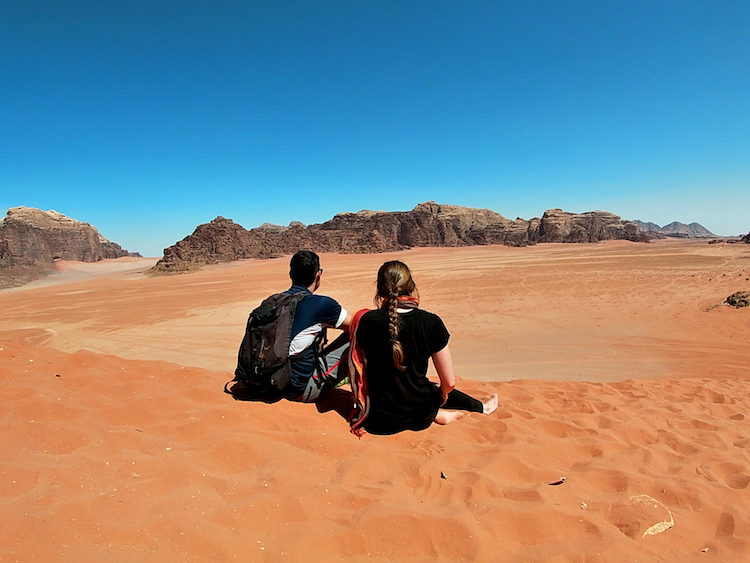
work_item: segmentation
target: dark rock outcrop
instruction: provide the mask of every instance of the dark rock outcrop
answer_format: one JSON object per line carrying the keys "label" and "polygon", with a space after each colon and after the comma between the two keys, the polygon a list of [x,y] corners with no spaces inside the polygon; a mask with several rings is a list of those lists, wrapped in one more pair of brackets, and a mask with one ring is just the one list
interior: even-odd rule
{"label": "dark rock outcrop", "polygon": [[716,236],[697,222],[686,224],[676,221],[662,227],[652,222],[644,222],[636,220],[635,223],[639,226],[641,231],[650,233],[654,233],[665,236],[683,238],[712,238]]}
{"label": "dark rock outcrop", "polygon": [[164,251],[164,256],[154,267],[154,273],[186,272],[202,265],[252,258],[270,258],[292,253],[302,248],[323,252],[354,253],[380,253],[414,247],[449,247],[497,244],[524,246],[541,242],[595,242],[600,240],[617,239],[645,242],[652,237],[641,232],[635,222],[622,220],[612,213],[597,211],[579,214],[569,213],[556,209],[547,211],[542,218],[510,220],[491,210],[477,209],[426,202],[407,212],[361,211],[354,213],[341,213],[325,223],[306,226],[295,221],[287,227],[265,224],[255,229],[247,230],[222,216],[200,226],[190,235]]}
{"label": "dark rock outcrop", "polygon": [[117,258],[125,256],[141,256],[137,253],[131,253],[105,238],[90,224],[75,220],[55,211],[43,211],[35,208],[17,207],[9,209],[5,218],[0,221],[0,272],[4,281],[0,280],[0,285],[6,286],[19,285],[52,269],[53,262],[60,259],[93,262],[109,258]]}
{"label": "dark rock outcrop", "polygon": [[740,242],[750,244],[750,231],[749,233],[740,239]]}
{"label": "dark rock outcrop", "polygon": [[725,299],[725,303],[731,306],[736,308],[740,308],[750,306],[750,292],[736,292]]}

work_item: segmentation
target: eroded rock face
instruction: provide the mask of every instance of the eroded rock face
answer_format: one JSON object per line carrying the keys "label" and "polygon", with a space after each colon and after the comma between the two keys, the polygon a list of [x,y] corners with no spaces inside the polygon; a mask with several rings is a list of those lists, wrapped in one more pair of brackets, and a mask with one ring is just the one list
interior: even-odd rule
{"label": "eroded rock face", "polygon": [[0,223],[0,238],[3,242],[4,256],[11,264],[29,264],[41,261],[50,262],[59,259],[93,262],[105,259],[139,254],[131,253],[105,238],[93,227],[88,223],[77,221],[55,211],[44,211],[32,208],[18,207],[9,209],[6,216]]}
{"label": "eroded rock face", "polygon": [[637,224],[632,221],[624,221],[618,216],[612,213],[603,211],[594,211],[578,214],[565,212],[560,209],[552,209],[545,212],[540,223],[538,242],[555,242],[574,243],[597,242],[603,240],[627,240],[641,242],[646,242],[651,238],[647,233],[641,232]]}
{"label": "eroded rock face", "polygon": [[[342,235],[346,233],[371,233],[376,232],[389,242],[387,250],[394,250],[407,247],[463,246],[477,244],[476,240],[482,237],[483,230],[492,225],[504,225],[510,222],[501,215],[487,209],[475,209],[427,202],[417,205],[412,211],[406,212],[361,211],[356,213],[343,213],[320,225],[314,225],[309,228],[311,232],[328,231],[337,231]],[[366,247],[355,252],[367,251]]]}
{"label": "eroded rock face", "polygon": [[741,238],[740,242],[750,244],[750,231],[748,234]]}
{"label": "eroded rock face", "polygon": [[[43,211],[38,209],[23,207],[10,208],[6,216],[0,223],[0,269],[4,270],[7,278],[13,276],[8,271],[12,268],[17,272],[23,272],[23,278],[33,278],[36,274],[49,269],[54,261],[60,259],[93,262],[109,258],[118,258],[124,256],[141,256],[137,253],[130,253],[102,236],[96,229],[89,224],[75,220],[55,211]],[[19,285],[15,282],[10,285]]]}
{"label": "eroded rock face", "polygon": [[593,242],[609,239],[622,239],[642,242],[650,239],[649,235],[642,233],[634,222],[622,220],[614,214],[598,211],[580,214],[566,213],[559,209],[547,211],[542,218],[510,220],[493,211],[425,202],[407,212],[363,211],[339,214],[325,223],[308,226],[295,222],[286,227],[265,224],[249,231],[223,217],[198,227],[193,234],[164,251],[164,256],[153,269],[157,273],[184,272],[201,265],[250,258],[269,258],[293,253],[303,248],[321,252],[354,253],[380,253],[414,247],[448,247],[497,244],[524,246],[541,242]]}

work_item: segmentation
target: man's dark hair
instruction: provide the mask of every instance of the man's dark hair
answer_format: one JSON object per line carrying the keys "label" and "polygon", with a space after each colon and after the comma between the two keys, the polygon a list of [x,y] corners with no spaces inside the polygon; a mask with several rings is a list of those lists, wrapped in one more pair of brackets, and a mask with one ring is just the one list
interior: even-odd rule
{"label": "man's dark hair", "polygon": [[290,262],[290,276],[293,284],[308,287],[312,285],[315,279],[316,274],[320,268],[320,261],[317,254],[308,250],[300,250],[293,255]]}

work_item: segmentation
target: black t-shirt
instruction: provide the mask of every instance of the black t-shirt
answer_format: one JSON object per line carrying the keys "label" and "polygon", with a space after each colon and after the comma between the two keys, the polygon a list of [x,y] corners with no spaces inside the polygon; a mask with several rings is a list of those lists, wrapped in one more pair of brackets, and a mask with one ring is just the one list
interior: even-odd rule
{"label": "black t-shirt", "polygon": [[392,434],[405,430],[421,430],[427,428],[434,419],[442,399],[439,392],[426,376],[429,358],[448,344],[449,334],[441,319],[437,315],[415,308],[400,315],[399,339],[404,349],[404,371],[398,370],[393,363],[387,310],[379,309],[368,312],[361,318],[357,332],[357,339],[367,361],[367,379],[371,405],[369,414],[364,423],[364,429],[373,434]]}

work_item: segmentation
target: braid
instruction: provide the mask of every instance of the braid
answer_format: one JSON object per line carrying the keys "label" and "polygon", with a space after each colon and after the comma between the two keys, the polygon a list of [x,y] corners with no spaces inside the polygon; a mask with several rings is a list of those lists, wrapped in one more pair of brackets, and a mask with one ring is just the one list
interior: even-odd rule
{"label": "braid", "polygon": [[403,362],[404,358],[404,354],[402,345],[398,339],[399,331],[399,319],[397,310],[398,304],[398,295],[395,291],[391,291],[388,298],[388,308],[389,326],[390,338],[392,347],[393,361],[396,368],[400,370],[404,370]]}
{"label": "braid", "polygon": [[404,263],[397,261],[391,261],[383,264],[378,272],[376,300],[379,307],[387,309],[389,334],[394,366],[400,370],[404,371],[404,350],[402,344],[399,340],[399,329],[401,321],[397,312],[399,296],[412,296],[416,294],[416,286],[408,268]]}

